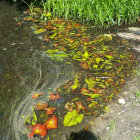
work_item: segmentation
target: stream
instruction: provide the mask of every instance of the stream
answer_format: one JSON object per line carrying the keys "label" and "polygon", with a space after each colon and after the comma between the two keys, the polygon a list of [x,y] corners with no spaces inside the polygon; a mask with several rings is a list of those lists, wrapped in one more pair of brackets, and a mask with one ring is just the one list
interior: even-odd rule
{"label": "stream", "polygon": [[[69,64],[65,62],[59,62],[51,59],[48,55],[43,53],[47,49],[42,46],[50,45],[49,44],[40,40],[37,36],[33,34],[31,27],[31,23],[29,22],[23,25],[18,25],[17,23],[18,19],[22,17],[23,13],[17,10],[16,5],[10,5],[5,2],[0,2],[0,140],[23,140],[28,139],[25,124],[25,122],[22,117],[24,116],[26,119],[34,111],[32,108],[36,103],[40,101],[44,102],[48,101],[49,93],[51,92],[55,92],[57,88],[69,80],[73,78],[73,77],[77,71],[76,63],[71,63]],[[100,34],[117,32],[121,30],[125,30],[126,27],[123,26],[119,28],[117,27],[107,29],[99,28],[93,28],[88,30],[87,33],[91,32],[90,33],[93,38]],[[46,93],[43,95],[36,99],[31,102],[31,98],[34,93]],[[117,41],[114,43],[118,43]]]}

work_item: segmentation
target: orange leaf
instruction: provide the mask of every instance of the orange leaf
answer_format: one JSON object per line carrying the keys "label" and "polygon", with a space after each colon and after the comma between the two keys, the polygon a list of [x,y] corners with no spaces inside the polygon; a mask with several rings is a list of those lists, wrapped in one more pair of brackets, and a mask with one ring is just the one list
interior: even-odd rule
{"label": "orange leaf", "polygon": [[82,69],[89,69],[90,67],[87,62],[81,62],[80,65]]}
{"label": "orange leaf", "polygon": [[53,113],[56,109],[57,108],[49,107],[47,108],[45,108],[45,110],[47,114],[48,115],[52,115]]}
{"label": "orange leaf", "polygon": [[57,117],[53,115],[53,116],[48,118],[46,122],[43,124],[46,128],[47,130],[50,129],[56,129],[57,128],[58,118]]}
{"label": "orange leaf", "polygon": [[30,138],[34,138],[32,137],[36,134],[40,134],[40,135],[42,138],[47,135],[47,132],[45,126],[41,124],[36,124],[32,127],[31,128],[32,132],[27,136]]}
{"label": "orange leaf", "polygon": [[53,101],[57,100],[58,99],[63,98],[58,95],[59,94],[54,95],[56,94],[50,94],[50,98],[49,99]]}
{"label": "orange leaf", "polygon": [[36,109],[39,110],[44,110],[47,106],[48,108],[48,103],[40,103],[42,102],[36,104]]}
{"label": "orange leaf", "polygon": [[32,95],[32,99],[37,98],[39,98],[37,97],[45,94],[46,93],[36,93]]}

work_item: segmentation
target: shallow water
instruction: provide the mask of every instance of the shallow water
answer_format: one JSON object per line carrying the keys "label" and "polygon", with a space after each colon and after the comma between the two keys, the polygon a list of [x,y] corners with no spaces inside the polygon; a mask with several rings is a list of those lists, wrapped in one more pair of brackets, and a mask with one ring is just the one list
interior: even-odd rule
{"label": "shallow water", "polygon": [[[38,36],[33,35],[30,27],[31,25],[29,22],[24,25],[17,25],[17,19],[24,15],[16,11],[16,5],[11,6],[6,3],[2,2],[0,5],[0,119],[0,139],[5,140],[12,140],[19,139],[23,140],[27,138],[26,130],[24,126],[25,121],[13,112],[19,111],[20,116],[25,116],[25,119],[33,110],[28,106],[33,106],[39,100],[35,100],[32,102],[30,102],[30,98],[34,92],[45,92],[46,94],[39,99],[43,101],[48,99],[45,97],[48,96],[48,91],[55,91],[57,87],[71,78],[76,70],[75,66],[72,64],[66,64],[61,62],[57,62],[50,60],[50,58],[42,53],[46,48],[42,47],[44,45],[48,45],[47,43],[43,42],[36,37]],[[104,33],[111,33],[121,29],[119,29],[116,27],[113,29],[101,29],[103,28],[98,29],[94,28],[86,32],[89,33],[94,37],[97,35]],[[19,135],[16,133],[22,133],[26,135]],[[10,136],[13,130],[14,135]]]}

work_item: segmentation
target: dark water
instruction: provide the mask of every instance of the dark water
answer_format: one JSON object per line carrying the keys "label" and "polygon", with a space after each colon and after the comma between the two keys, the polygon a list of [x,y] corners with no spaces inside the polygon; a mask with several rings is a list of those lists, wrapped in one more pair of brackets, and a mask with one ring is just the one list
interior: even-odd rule
{"label": "dark water", "polygon": [[[34,91],[48,92],[49,89],[54,90],[60,85],[68,79],[70,79],[75,71],[75,67],[72,65],[67,65],[62,63],[58,63],[51,61],[48,57],[43,55],[41,52],[45,50],[48,44],[44,43],[40,40],[34,35],[33,36],[30,26],[32,24],[28,23],[21,25],[17,25],[17,20],[23,16],[19,11],[16,11],[17,8],[16,5],[9,5],[5,2],[1,2],[0,5],[0,135],[0,140],[16,140],[10,135],[13,130],[14,136],[19,140],[23,140],[28,138],[25,135],[17,136],[18,131],[26,131],[24,127],[17,124],[23,124],[26,122],[22,122],[22,119],[14,114],[15,111],[21,111],[20,117],[21,115],[27,116],[32,112],[31,108],[27,109],[28,106],[36,104],[34,102],[30,103],[29,99]],[[89,29],[91,34],[93,37],[104,32],[109,33],[116,32],[120,30],[124,30],[124,27],[121,28],[115,27],[108,29],[98,28],[93,28]],[[11,122],[17,120],[16,124]],[[42,102],[44,97],[41,98]],[[17,110],[14,110],[16,106]],[[11,120],[11,115],[12,117],[13,120]],[[27,95],[26,97],[23,95]]]}

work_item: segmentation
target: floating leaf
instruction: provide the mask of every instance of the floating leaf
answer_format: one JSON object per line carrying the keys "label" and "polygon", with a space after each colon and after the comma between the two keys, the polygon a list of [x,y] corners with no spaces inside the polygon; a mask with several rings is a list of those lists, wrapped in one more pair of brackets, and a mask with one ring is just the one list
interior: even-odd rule
{"label": "floating leaf", "polygon": [[90,67],[87,62],[81,62],[80,65],[82,69],[89,69]]}
{"label": "floating leaf", "polygon": [[86,93],[83,95],[87,95],[91,97],[91,98],[95,98],[99,97],[99,94],[90,94]]}
{"label": "floating leaf", "polygon": [[50,95],[49,99],[53,101],[57,100],[62,98],[62,96],[61,98],[59,94],[54,95],[56,94],[50,94]]}
{"label": "floating leaf", "polygon": [[53,116],[48,118],[46,122],[43,124],[46,128],[47,130],[50,129],[56,129],[58,126],[57,127],[58,123],[58,119],[54,114]]}
{"label": "floating leaf", "polygon": [[96,63],[99,63],[101,61],[101,57],[100,59],[99,57],[95,59]]}
{"label": "floating leaf", "polygon": [[95,69],[99,68],[98,67],[98,65],[94,64],[92,68]]}
{"label": "floating leaf", "polygon": [[76,109],[78,113],[82,110],[86,111],[87,113],[87,110],[81,102],[82,101],[77,101],[75,102],[76,106]]}
{"label": "floating leaf", "polygon": [[65,115],[64,120],[63,122],[64,126],[69,126],[76,125],[76,124],[81,122],[83,118],[83,114],[78,114],[76,110],[71,111],[73,112],[69,112]]}
{"label": "floating leaf", "polygon": [[96,82],[93,78],[93,77],[88,78],[90,79],[85,78],[85,81],[88,85],[88,87],[91,91],[92,89],[96,83]]}
{"label": "floating leaf", "polygon": [[89,56],[88,51],[84,51],[86,52],[81,56],[87,59],[89,58]]}
{"label": "floating leaf", "polygon": [[80,83],[77,75],[75,78],[74,84],[71,86],[71,89],[75,89],[80,86]]}
{"label": "floating leaf", "polygon": [[45,32],[47,30],[45,29],[39,29],[33,32],[36,34],[39,34]]}
{"label": "floating leaf", "polygon": [[107,58],[111,60],[114,58],[110,55],[106,55]]}
{"label": "floating leaf", "polygon": [[52,39],[54,39],[54,37],[58,34],[56,33],[55,33],[49,37]]}
{"label": "floating leaf", "polygon": [[29,138],[33,138],[35,134],[40,134],[40,135],[42,138],[47,135],[47,132],[45,126],[41,124],[36,124],[32,127],[31,128],[32,132],[28,135]]}
{"label": "floating leaf", "polygon": [[67,102],[65,105],[66,110],[67,110],[71,112],[73,110],[74,104],[74,103]]}

